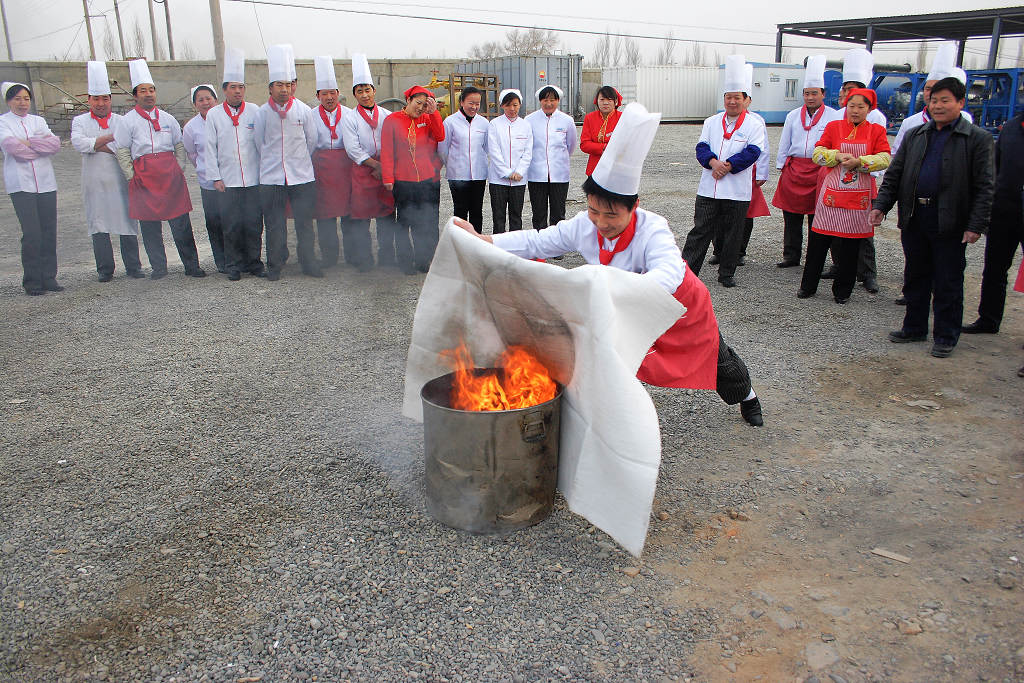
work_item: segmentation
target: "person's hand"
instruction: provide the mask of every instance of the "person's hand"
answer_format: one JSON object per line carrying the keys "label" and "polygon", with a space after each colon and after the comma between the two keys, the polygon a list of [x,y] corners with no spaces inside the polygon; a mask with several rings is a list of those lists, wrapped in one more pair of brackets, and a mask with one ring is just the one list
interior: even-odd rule
{"label": "person's hand", "polygon": [[976,242],[980,239],[981,235],[978,233],[970,231],[965,231],[963,235],[962,244],[972,244]]}
{"label": "person's hand", "polygon": [[114,138],[113,134],[106,134],[108,135],[103,135],[96,138],[94,144],[94,150],[98,152],[104,152],[113,153],[106,147],[109,143],[113,142]]}
{"label": "person's hand", "polygon": [[868,219],[869,224],[873,227],[878,227],[883,221],[885,217],[884,213],[877,209],[872,209],[869,214]]}
{"label": "person's hand", "polygon": [[510,180],[514,182],[518,182],[518,181],[522,180],[523,176],[517,172],[513,172],[509,177]]}
{"label": "person's hand", "polygon": [[766,180],[755,180],[756,184],[760,187],[764,185],[766,182]]}
{"label": "person's hand", "polygon": [[719,180],[727,175],[728,171],[731,166],[726,162],[722,162],[717,159],[711,159],[710,164],[713,178]]}
{"label": "person's hand", "polygon": [[394,183],[384,183],[384,188],[389,191],[392,191],[394,188]]}
{"label": "person's hand", "polygon": [[378,164],[377,166],[373,167],[371,173],[372,177],[378,180],[382,180],[382,173],[381,168]]}
{"label": "person's hand", "polygon": [[222,193],[226,192],[226,187],[223,181],[219,180],[213,183],[215,190]]}
{"label": "person's hand", "polygon": [[862,166],[861,158],[851,155],[846,155],[849,157],[841,162],[840,165],[844,168],[848,170],[856,170]]}
{"label": "person's hand", "polygon": [[473,234],[477,234],[476,231],[470,223],[466,220],[457,217],[453,219],[453,224],[464,230]]}
{"label": "person's hand", "polygon": [[425,113],[429,115],[437,111],[437,100],[433,97],[428,97],[426,104],[426,109]]}

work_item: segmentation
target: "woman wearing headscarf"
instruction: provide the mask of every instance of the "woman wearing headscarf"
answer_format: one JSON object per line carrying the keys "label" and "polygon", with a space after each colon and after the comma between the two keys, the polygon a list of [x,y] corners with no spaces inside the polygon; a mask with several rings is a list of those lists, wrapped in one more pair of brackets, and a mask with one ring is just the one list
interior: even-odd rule
{"label": "woman wearing headscarf", "polygon": [[223,222],[221,214],[219,194],[215,188],[213,180],[207,178],[205,158],[206,138],[206,118],[208,113],[218,102],[214,86],[207,84],[192,87],[192,99],[197,115],[187,122],[182,131],[182,140],[187,157],[195,168],[200,188],[206,226],[213,255],[218,272],[227,273],[224,249]]}
{"label": "woman wearing headscarf", "polygon": [[27,295],[40,295],[48,291],[63,291],[63,287],[57,283],[56,224],[57,220],[56,181],[50,157],[60,150],[60,140],[50,130],[42,117],[30,114],[32,95],[28,87],[22,83],[4,82],[0,87],[9,111],[0,117],[0,147],[4,155],[4,182],[22,229],[22,242],[23,286]]}
{"label": "woman wearing headscarf", "polygon": [[532,160],[533,146],[533,136],[530,124],[518,115],[522,100],[520,90],[507,89],[500,92],[499,102],[504,114],[490,121],[488,136],[488,155],[490,160],[488,177],[492,214],[492,231],[496,234],[505,232],[507,214],[509,231],[521,230],[523,209],[527,182],[526,176]]}
{"label": "woman wearing headscarf", "polygon": [[890,152],[885,127],[867,120],[869,113],[878,106],[876,93],[871,89],[857,88],[851,91],[847,99],[844,118],[830,122],[815,147],[812,158],[814,162],[824,167],[813,220],[808,240],[807,254],[798,298],[806,298],[815,295],[828,250],[832,246],[837,272],[832,288],[835,301],[843,305],[848,301],[856,281],[857,261],[862,241],[873,236],[874,230],[868,219],[872,200],[878,194],[872,173],[889,168]]}
{"label": "woman wearing headscarf", "polygon": [[600,88],[595,95],[594,103],[598,110],[586,114],[580,136],[580,147],[582,151],[590,155],[586,169],[586,176],[591,175],[611,138],[612,133],[621,115],[617,108],[622,105],[622,96],[613,86],[605,85]]}
{"label": "woman wearing headscarf", "polygon": [[531,164],[527,176],[532,212],[532,224],[534,229],[542,229],[556,224],[565,218],[565,206],[570,177],[570,158],[576,147],[576,129],[574,119],[558,109],[562,93],[560,88],[551,85],[540,88],[536,94],[541,107],[524,118],[531,126],[534,144]]}

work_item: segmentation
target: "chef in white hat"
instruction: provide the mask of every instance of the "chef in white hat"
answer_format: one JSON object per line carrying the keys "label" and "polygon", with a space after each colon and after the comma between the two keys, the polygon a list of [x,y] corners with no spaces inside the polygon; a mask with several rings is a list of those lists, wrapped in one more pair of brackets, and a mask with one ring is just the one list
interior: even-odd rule
{"label": "chef in white hat", "polygon": [[684,257],[695,273],[699,273],[709,246],[716,234],[721,236],[718,279],[724,287],[735,287],[735,273],[742,245],[744,221],[752,195],[754,167],[766,143],[765,128],[761,120],[747,115],[744,102],[750,88],[750,77],[742,55],[731,55],[726,58],[722,91],[725,110],[706,119],[696,150],[697,159],[703,168],[696,199],[694,226],[687,236],[683,252]]}
{"label": "chef in white hat", "polygon": [[495,117],[490,123],[488,134],[489,173],[488,177],[492,219],[492,229],[495,234],[505,231],[507,215],[508,230],[514,231],[522,229],[522,216],[527,182],[526,176],[532,162],[533,148],[533,135],[531,125],[518,115],[522,102],[522,93],[517,89],[505,89],[500,92],[498,100],[504,115]]}
{"label": "chef in white hat", "polygon": [[776,266],[783,268],[799,266],[803,249],[803,223],[806,216],[809,229],[813,217],[816,195],[816,185],[820,167],[811,159],[816,142],[820,139],[826,125],[838,117],[836,110],[824,104],[826,56],[819,55],[808,57],[805,68],[803,86],[803,106],[788,112],[781,135],[776,164],[781,173],[771,205],[783,210],[784,224],[783,258]]}
{"label": "chef in white hat", "polygon": [[110,234],[118,235],[123,265],[129,278],[142,278],[138,239],[138,224],[129,217],[128,185],[119,166],[113,150],[115,129],[123,117],[111,112],[111,92],[105,63],[91,60],[87,65],[89,111],[74,117],[71,126],[71,144],[82,156],[81,186],[87,226],[92,241],[99,282],[110,282],[116,269]]}
{"label": "chef in white hat", "polygon": [[[938,48],[930,70],[926,78],[923,88],[923,106],[922,111],[906,117],[901,124],[892,147],[892,154],[895,155],[904,138],[909,131],[926,123],[930,120],[928,113],[928,102],[932,88],[940,79],[953,76],[966,86],[966,73],[955,65],[956,51],[956,45],[951,43],[943,43]],[[965,108],[961,113],[962,117],[973,123],[973,117]]]}
{"label": "chef in white hat", "polygon": [[222,82],[223,102],[208,111],[205,122],[205,174],[219,196],[223,232],[225,268],[230,281],[240,280],[243,271],[259,278],[265,276],[265,268],[261,258],[263,223],[259,192],[260,154],[255,137],[255,128],[259,106],[246,100],[244,52],[237,48],[226,48],[225,53],[225,64]]}
{"label": "chef in white hat", "polygon": [[378,106],[375,101],[375,87],[366,54],[355,53],[352,57],[353,94],[356,100],[352,116],[343,117],[342,126],[344,146],[349,157],[355,165],[351,174],[351,188],[349,229],[352,252],[350,261],[348,247],[345,248],[346,261],[364,269],[373,266],[369,228],[371,219],[375,220],[378,246],[377,266],[396,266],[396,242],[397,228],[393,195],[383,184],[380,158],[383,121],[391,112]]}
{"label": "chef in white hat", "polygon": [[152,269],[151,279],[159,279],[167,275],[167,263],[163,242],[161,222],[168,221],[180,257],[188,276],[205,277],[206,273],[201,267],[189,215],[192,206],[183,172],[184,156],[181,127],[174,117],[157,107],[157,90],[146,61],[140,59],[129,62],[132,90],[137,105],[123,116],[114,133],[118,160],[129,181],[129,213],[132,218],[139,220],[144,244]]}
{"label": "chef in white hat", "polygon": [[197,114],[183,126],[182,138],[186,155],[195,169],[200,189],[205,223],[214,260],[218,272],[227,274],[223,225],[224,221],[219,194],[207,172],[206,153],[206,120],[210,111],[217,107],[218,103],[215,86],[211,84],[201,84],[191,88],[191,101]]}
{"label": "chef in white hat", "polygon": [[724,343],[718,328],[707,289],[683,259],[666,218],[639,207],[640,180],[645,160],[658,129],[661,114],[649,113],[641,104],[633,102],[624,109],[613,136],[592,173],[583,184],[588,209],[547,229],[515,231],[491,236],[478,234],[468,222],[455,218],[455,225],[504,250],[528,259],[548,259],[576,250],[588,264],[609,266],[650,277],[686,307],[686,314],[658,339],[648,353],[637,375],[640,380],[657,386],[716,390],[728,404],[740,403],[742,416],[750,425],[763,425],[760,403],[751,386],[749,374],[741,359]]}
{"label": "chef in white hat", "polygon": [[531,126],[533,138],[533,150],[531,163],[527,175],[528,187],[532,211],[532,222],[534,229],[541,229],[556,224],[565,218],[565,206],[570,177],[570,158],[576,148],[577,135],[574,119],[559,109],[563,91],[556,85],[546,85],[537,90],[536,95],[540,108],[526,116],[525,120]]}
{"label": "chef in white hat", "polygon": [[270,99],[259,108],[255,129],[255,139],[260,152],[260,195],[266,231],[267,257],[267,279],[277,281],[287,257],[287,229],[286,204],[290,204],[295,228],[299,263],[304,274],[313,277],[324,277],[315,255],[312,216],[316,198],[312,154],[316,145],[316,124],[311,108],[292,96],[292,83],[295,79],[294,59],[290,45],[273,45],[267,51]]}

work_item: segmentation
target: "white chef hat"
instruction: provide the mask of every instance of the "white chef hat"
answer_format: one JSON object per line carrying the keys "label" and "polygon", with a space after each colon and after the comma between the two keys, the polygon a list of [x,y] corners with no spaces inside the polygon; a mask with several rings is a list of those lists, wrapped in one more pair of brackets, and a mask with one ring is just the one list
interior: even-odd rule
{"label": "white chef hat", "polygon": [[195,100],[196,92],[199,88],[206,88],[210,90],[215,100],[218,99],[217,94],[217,90],[213,85],[209,84],[198,84],[200,85],[193,86],[190,91],[190,98],[194,104]]}
{"label": "white chef hat", "polygon": [[130,74],[131,85],[133,90],[140,85],[145,84],[155,85],[155,83],[145,59],[136,59],[128,62]]}
{"label": "white chef hat", "polygon": [[504,100],[507,94],[515,94],[519,99],[521,104],[523,100],[521,91],[517,89],[513,88],[503,89],[500,93],[498,99],[499,106]]}
{"label": "white chef hat", "polygon": [[242,49],[234,47],[225,48],[224,63],[224,69],[222,83],[245,83],[245,55]]}
{"label": "white chef hat", "polygon": [[556,92],[559,99],[562,99],[563,95],[562,89],[555,85],[551,84],[552,85],[545,85],[541,87],[536,91],[535,95],[538,100],[540,99],[540,95],[542,91],[548,88],[552,89]]}
{"label": "white chef hat", "polygon": [[749,86],[747,79],[745,64],[745,57],[742,55],[730,55],[725,58],[724,78],[722,88],[722,94],[733,92],[749,92]]}
{"label": "white chef hat", "polygon": [[967,75],[963,68],[957,67],[953,67],[948,75],[948,76],[956,78],[958,80],[966,86],[967,82]]}
{"label": "white chef hat", "polygon": [[754,76],[754,69],[753,65],[749,63],[744,63],[744,81],[746,84],[746,88],[742,91],[752,96],[753,92]]}
{"label": "white chef hat", "polygon": [[88,95],[93,96],[106,95],[110,95],[111,91],[108,78],[107,70],[104,62],[96,61],[87,61]]}
{"label": "white chef hat", "polygon": [[826,66],[826,57],[822,54],[808,57],[805,68],[803,88],[825,88],[824,74]]}
{"label": "white chef hat", "polygon": [[337,90],[338,86],[336,78],[333,60],[331,56],[317,56],[314,60],[316,84],[316,90]]}
{"label": "white chef hat", "polygon": [[277,44],[268,48],[267,54],[269,77],[269,83],[280,82],[284,82],[289,83],[296,79],[294,59],[294,53],[291,44]]}
{"label": "white chef hat", "polygon": [[926,81],[936,81],[953,75],[951,70],[955,68],[956,46],[951,43],[943,43],[938,48],[932,63],[931,69],[926,77]]}
{"label": "white chef hat", "polygon": [[861,83],[866,87],[870,87],[873,73],[874,61],[873,54],[863,48],[854,48],[847,51],[844,56],[843,63],[843,67],[842,84],[853,81]]}
{"label": "white chef hat", "polygon": [[621,195],[635,195],[639,193],[640,179],[644,162],[655,137],[661,117],[661,113],[649,113],[643,105],[633,101],[625,107],[608,144],[592,174],[593,181],[606,190]]}
{"label": "white chef hat", "polygon": [[362,85],[367,85],[374,86],[374,83],[366,55],[362,53],[354,53],[352,56],[352,64],[353,86]]}
{"label": "white chef hat", "polygon": [[22,83],[18,82],[8,82],[4,81],[0,86],[0,90],[2,95],[5,100],[8,92],[12,87],[19,86],[23,87],[31,93],[31,89],[26,85]]}

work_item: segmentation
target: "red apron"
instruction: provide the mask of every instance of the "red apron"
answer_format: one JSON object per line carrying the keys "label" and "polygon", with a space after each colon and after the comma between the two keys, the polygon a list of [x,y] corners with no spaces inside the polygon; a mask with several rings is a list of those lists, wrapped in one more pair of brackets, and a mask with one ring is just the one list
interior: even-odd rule
{"label": "red apron", "polygon": [[752,193],[746,218],[754,218],[772,215],[762,192],[761,188],[757,183],[752,173]]}
{"label": "red apron", "polygon": [[394,199],[392,193],[384,188],[382,180],[373,177],[372,170],[367,166],[360,164],[352,166],[351,175],[351,187],[350,212],[351,218],[362,220],[390,215],[394,210]]}
{"label": "red apron", "polygon": [[[874,177],[867,173],[846,170],[841,165],[830,168],[822,167],[821,172],[822,177],[811,229],[817,233],[845,238],[856,238],[873,237],[874,231],[868,220],[872,200],[877,194]],[[839,151],[857,156],[861,156],[867,153],[867,143],[844,141],[840,144]]]}
{"label": "red apron", "polygon": [[312,159],[317,191],[314,215],[317,219],[349,216],[352,185],[351,177],[353,164],[344,149],[321,149],[315,151]]}
{"label": "red apron", "polygon": [[686,313],[671,327],[657,339],[647,354],[637,374],[637,378],[646,383],[663,387],[697,389],[716,389],[718,349],[720,336],[709,293],[702,281],[687,266],[683,281],[674,294],[675,298],[687,308]]}
{"label": "red apron", "polygon": [[820,168],[811,158],[789,157],[785,164],[772,201],[772,205],[785,211],[805,215],[814,214]]}
{"label": "red apron", "polygon": [[150,221],[158,221],[169,220],[188,213],[193,209],[183,173],[173,152],[166,151],[158,153],[143,155],[133,161],[134,175],[129,184],[129,199],[130,217],[137,220]]}
{"label": "red apron", "polygon": [[1015,283],[1013,289],[1019,292],[1024,292],[1024,262],[1023,260],[1019,269]]}

